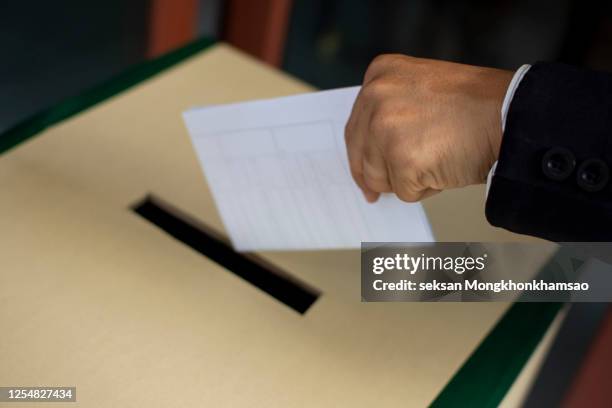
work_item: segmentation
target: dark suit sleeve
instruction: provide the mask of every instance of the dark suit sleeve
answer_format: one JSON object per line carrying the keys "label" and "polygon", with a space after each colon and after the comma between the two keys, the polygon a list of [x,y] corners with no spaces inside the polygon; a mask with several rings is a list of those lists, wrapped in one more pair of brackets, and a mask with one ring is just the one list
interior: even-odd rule
{"label": "dark suit sleeve", "polygon": [[537,63],[530,68],[516,90],[508,111],[497,168],[492,179],[486,204],[486,216],[491,224],[519,233],[536,236],[554,241],[612,241],[612,187],[609,168],[612,164],[612,78],[610,74],[583,70],[561,64]]}

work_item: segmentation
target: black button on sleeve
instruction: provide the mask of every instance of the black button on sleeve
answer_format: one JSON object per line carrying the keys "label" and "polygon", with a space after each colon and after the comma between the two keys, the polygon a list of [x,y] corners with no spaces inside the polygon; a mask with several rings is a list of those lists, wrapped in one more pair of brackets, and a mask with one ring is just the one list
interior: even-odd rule
{"label": "black button on sleeve", "polygon": [[595,192],[600,191],[607,185],[609,178],[609,169],[606,163],[599,159],[592,158],[585,161],[581,164],[577,172],[577,184],[584,190],[590,192]]}
{"label": "black button on sleeve", "polygon": [[547,178],[557,181],[562,181],[568,178],[574,170],[576,163],[575,157],[571,151],[565,148],[559,147],[553,147],[544,154],[542,161],[542,171]]}

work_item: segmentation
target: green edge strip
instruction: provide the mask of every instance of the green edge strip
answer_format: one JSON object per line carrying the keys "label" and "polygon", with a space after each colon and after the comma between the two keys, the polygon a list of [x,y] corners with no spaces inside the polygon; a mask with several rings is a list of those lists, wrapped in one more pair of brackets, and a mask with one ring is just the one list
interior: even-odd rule
{"label": "green edge strip", "polygon": [[178,63],[213,44],[214,40],[207,38],[201,38],[185,46],[159,57],[134,66],[106,81],[76,96],[69,98],[50,108],[44,110],[10,128],[0,135],[0,154],[10,149],[47,128],[59,122],[85,110],[153,76],[167,68]]}
{"label": "green edge strip", "polygon": [[[508,311],[450,381],[432,404],[432,407],[455,407],[459,403],[464,406],[495,407],[499,404],[511,386],[561,307],[562,303],[516,303]],[[214,39],[203,38],[155,59],[137,65],[75,97],[70,98],[19,123],[0,135],[0,153],[4,152],[51,126],[85,110],[145,80],[214,44]]]}
{"label": "green edge strip", "polygon": [[478,407],[497,407],[501,402],[544,335],[564,303],[515,303],[511,307],[453,377],[434,401],[431,406],[435,408],[463,406]]}

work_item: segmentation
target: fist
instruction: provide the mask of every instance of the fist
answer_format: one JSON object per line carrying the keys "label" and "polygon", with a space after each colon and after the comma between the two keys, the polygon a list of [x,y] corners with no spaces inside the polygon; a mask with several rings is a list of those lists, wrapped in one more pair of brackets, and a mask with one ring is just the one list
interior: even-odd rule
{"label": "fist", "polygon": [[363,85],[355,102],[345,129],[345,138],[352,176],[370,203],[376,201],[380,193],[393,192],[402,200],[410,202],[418,201],[442,190],[484,182],[491,167],[497,159],[501,142],[501,106],[513,72],[433,60],[414,58],[402,55],[381,55],[371,63],[365,75]]}

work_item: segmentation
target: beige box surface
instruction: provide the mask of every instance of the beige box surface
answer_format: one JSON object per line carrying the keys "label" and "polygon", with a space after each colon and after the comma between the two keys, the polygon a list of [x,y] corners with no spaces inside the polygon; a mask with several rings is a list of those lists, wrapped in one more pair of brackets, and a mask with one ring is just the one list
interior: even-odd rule
{"label": "beige box surface", "polygon": [[[224,45],[218,45],[107,101],[41,133],[0,158],[1,267],[0,272],[0,385],[34,385],[77,386],[77,402],[68,407],[254,407],[423,406],[431,402],[509,306],[501,303],[409,303],[369,304],[360,302],[358,251],[339,251],[262,253],[263,257],[320,291],[321,297],[303,316],[172,238],[132,212],[129,208],[150,193],[220,232],[224,231],[181,118],[181,111],[195,106],[293,94],[312,90],[307,86]],[[523,239],[489,226],[483,216],[484,189],[471,188],[444,193],[424,202],[438,240],[482,241]]]}

